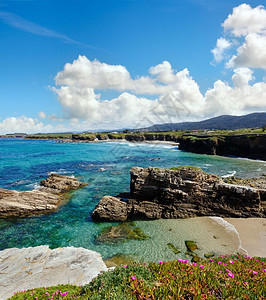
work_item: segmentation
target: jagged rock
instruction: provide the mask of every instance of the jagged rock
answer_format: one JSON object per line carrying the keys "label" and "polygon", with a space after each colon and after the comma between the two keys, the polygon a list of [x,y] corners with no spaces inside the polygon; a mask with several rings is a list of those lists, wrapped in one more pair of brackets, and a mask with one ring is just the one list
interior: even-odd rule
{"label": "jagged rock", "polygon": [[68,176],[65,176],[57,174],[51,174],[46,180],[42,180],[40,184],[41,186],[40,190],[55,193],[61,193],[66,192],[70,190],[75,190],[87,185],[87,184],[84,183],[77,180],[76,178]]}
{"label": "jagged rock", "polygon": [[92,214],[92,216],[93,220],[98,221],[123,221],[127,220],[128,213],[127,212],[127,206],[126,202],[124,202],[114,197],[110,196],[104,196],[100,201],[94,210]]}
{"label": "jagged rock", "polygon": [[122,201],[114,197],[109,198],[108,204],[102,202],[103,198],[93,213],[97,212],[97,218],[101,220],[112,221],[142,219],[175,218],[185,218],[199,216],[242,217],[264,217],[265,213],[263,207],[266,195],[265,189],[254,188],[249,186],[245,186],[225,183],[222,179],[217,176],[203,172],[200,168],[192,167],[181,167],[170,169],[148,168],[143,168],[133,167],[130,172],[131,176],[130,190],[131,190],[130,196],[127,202]]}
{"label": "jagged rock", "polygon": [[107,267],[103,261],[100,254],[96,252],[82,248],[69,247],[63,248],[59,248],[51,250],[48,246],[39,246],[37,247],[24,248],[20,249],[16,248],[6,249],[0,252],[0,299],[4,300],[12,296],[15,292],[40,287],[47,287],[62,284],[84,285],[88,283],[102,271],[107,271]]}
{"label": "jagged rock", "polygon": [[26,191],[18,191],[14,190],[0,189],[0,218],[15,217],[23,217],[47,213],[55,211],[61,203],[61,200],[66,197],[66,194],[61,194],[71,190],[76,189],[86,185],[76,179],[71,177],[53,174],[45,180],[41,181],[42,188],[40,190]]}

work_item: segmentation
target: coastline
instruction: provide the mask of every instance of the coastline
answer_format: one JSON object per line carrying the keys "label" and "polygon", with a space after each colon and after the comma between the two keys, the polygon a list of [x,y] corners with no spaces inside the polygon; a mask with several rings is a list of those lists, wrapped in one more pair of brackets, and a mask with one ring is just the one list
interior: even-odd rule
{"label": "coastline", "polygon": [[249,256],[266,257],[266,219],[264,218],[224,218],[224,220],[233,225],[239,234],[240,239],[242,247],[247,251]]}

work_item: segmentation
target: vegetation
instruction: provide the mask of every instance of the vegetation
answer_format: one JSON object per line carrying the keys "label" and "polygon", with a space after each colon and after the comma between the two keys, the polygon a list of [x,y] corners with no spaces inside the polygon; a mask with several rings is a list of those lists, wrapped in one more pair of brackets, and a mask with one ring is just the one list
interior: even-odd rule
{"label": "vegetation", "polygon": [[116,300],[125,299],[232,299],[265,299],[266,291],[265,280],[266,268],[265,259],[240,256],[236,255],[203,260],[198,263],[191,263],[187,260],[179,259],[175,261],[144,264],[142,265],[136,264],[120,266],[111,271],[103,273],[96,278],[89,284],[82,287],[77,287],[68,285],[24,291],[15,294],[11,299],[16,300],[26,299],[30,300],[43,299],[51,300],[58,299],[112,299]]}

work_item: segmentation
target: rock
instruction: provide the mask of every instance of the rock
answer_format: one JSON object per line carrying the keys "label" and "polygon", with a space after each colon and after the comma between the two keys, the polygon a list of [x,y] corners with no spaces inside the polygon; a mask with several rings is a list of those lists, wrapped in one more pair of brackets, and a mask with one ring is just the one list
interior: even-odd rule
{"label": "rock", "polygon": [[82,248],[69,247],[63,248],[59,248],[51,250],[48,246],[37,246],[39,247],[21,248],[23,249],[13,248],[0,251],[0,299],[4,300],[12,296],[14,292],[41,287],[45,287],[54,286],[60,284],[64,284],[83,285],[88,283],[100,273],[100,272],[107,271],[107,267],[103,261],[100,254],[96,252]]}
{"label": "rock", "polygon": [[46,180],[42,180],[40,184],[41,186],[40,190],[55,193],[61,193],[66,192],[70,190],[75,190],[87,185],[87,184],[84,183],[77,180],[76,178],[68,176],[65,176],[57,174],[51,174]]}
{"label": "rock", "polygon": [[185,241],[185,245],[186,245],[188,251],[191,252],[192,252],[198,249],[198,248],[197,244],[193,241]]}
{"label": "rock", "polygon": [[65,192],[82,187],[87,184],[80,182],[76,179],[71,177],[59,175],[57,174],[53,174],[45,180],[41,181],[42,186],[39,190],[27,191],[19,191],[3,189],[0,189],[0,218],[15,217],[23,217],[47,213],[55,211],[62,202],[60,201],[68,196]]}
{"label": "rock", "polygon": [[42,214],[55,211],[60,203],[60,196],[56,195],[50,193],[38,191],[37,190],[31,191],[19,191],[3,189],[0,189],[0,218],[15,217],[23,217],[27,216],[32,215]]}
{"label": "rock", "polygon": [[[266,190],[259,188],[248,186],[225,183],[222,179],[217,176],[203,172],[200,168],[192,167],[180,167],[171,169],[145,168],[133,167],[130,172],[131,176],[130,189],[130,194],[127,201],[125,202],[118,198],[106,196],[101,200],[93,213],[94,219],[106,221],[115,221],[153,219],[166,218],[185,218],[199,216],[242,217],[265,217],[266,199]],[[264,187],[263,183],[260,182],[260,186]]]}
{"label": "rock", "polygon": [[172,243],[168,243],[167,246],[176,254],[180,253],[181,251],[175,247]]}
{"label": "rock", "polygon": [[94,210],[92,214],[92,217],[94,221],[123,221],[127,220],[128,213],[127,212],[127,206],[126,202],[124,202],[114,197],[110,196],[104,196],[100,201]]}
{"label": "rock", "polygon": [[143,233],[140,228],[136,227],[134,223],[129,222],[125,222],[115,226],[110,226],[103,228],[99,235],[96,236],[95,240],[95,244],[115,244],[124,242],[128,240],[134,239],[135,240],[145,240],[149,237]]}

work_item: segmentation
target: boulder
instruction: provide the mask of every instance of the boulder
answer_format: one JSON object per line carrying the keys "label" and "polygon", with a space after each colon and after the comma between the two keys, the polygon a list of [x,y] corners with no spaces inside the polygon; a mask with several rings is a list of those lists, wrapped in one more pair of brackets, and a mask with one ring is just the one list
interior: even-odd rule
{"label": "boulder", "polygon": [[92,217],[94,221],[123,221],[127,220],[128,215],[126,202],[120,200],[120,199],[110,196],[104,196],[100,201],[94,210],[92,214]]}
{"label": "boulder", "polygon": [[40,246],[36,247],[32,247],[19,249],[17,248],[6,249],[0,252],[0,299],[4,300],[12,296],[14,292],[41,287],[45,287],[54,286],[60,284],[64,284],[83,285],[88,283],[100,273],[100,272],[107,271],[107,267],[103,261],[100,254],[96,252],[82,248],[69,247],[63,248],[59,248],[51,250],[48,246]]}

